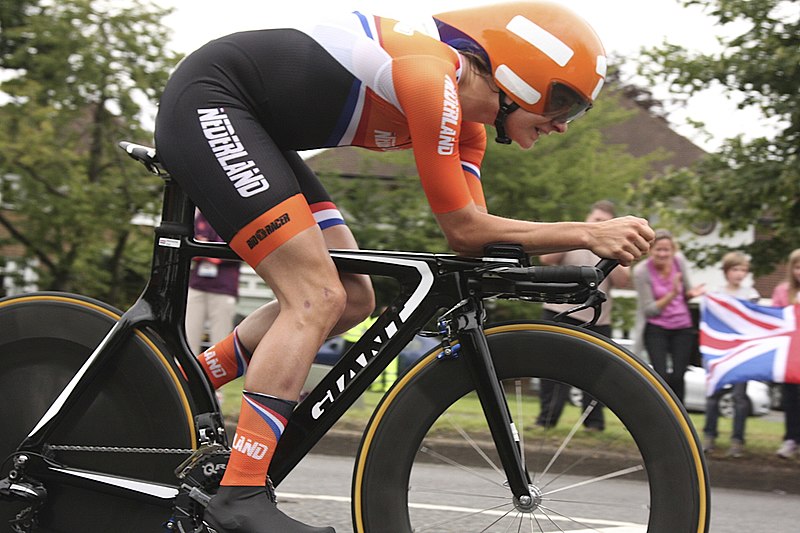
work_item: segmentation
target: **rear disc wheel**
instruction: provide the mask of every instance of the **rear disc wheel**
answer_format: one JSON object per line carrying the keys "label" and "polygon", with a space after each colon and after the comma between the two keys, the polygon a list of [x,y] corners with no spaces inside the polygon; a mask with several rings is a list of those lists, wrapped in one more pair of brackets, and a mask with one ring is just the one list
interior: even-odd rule
{"label": "rear disc wheel", "polygon": [[[194,448],[195,438],[192,411],[174,362],[155,338],[137,329],[99,374],[85,394],[49,438],[53,460],[70,469],[80,469],[159,483],[177,485],[173,470],[186,456],[175,453],[162,453],[158,450],[185,450]],[[25,438],[120,316],[119,311],[89,298],[66,294],[43,293],[0,300],[0,418],[4,426],[0,436],[0,458],[7,458]],[[40,525],[36,532],[71,533],[82,531],[104,531],[127,532],[157,531],[169,517],[171,505],[155,506],[87,489],[59,479],[42,479],[48,492],[47,504],[38,513]],[[0,502],[0,532],[11,532],[8,522],[20,509],[19,505]],[[10,463],[6,463],[0,477],[7,475]]]}

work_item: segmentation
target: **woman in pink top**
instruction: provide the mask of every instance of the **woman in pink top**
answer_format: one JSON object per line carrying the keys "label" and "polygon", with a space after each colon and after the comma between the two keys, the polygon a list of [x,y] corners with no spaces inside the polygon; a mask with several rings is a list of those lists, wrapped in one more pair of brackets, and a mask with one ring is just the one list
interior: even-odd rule
{"label": "woman in pink top", "polygon": [[[682,402],[684,394],[684,375],[697,342],[691,315],[687,302],[706,291],[703,285],[692,288],[689,281],[688,270],[683,258],[677,254],[677,247],[670,232],[663,230],[658,230],[650,250],[650,258],[639,263],[634,269],[634,284],[637,291],[637,343],[641,348],[642,342],[656,372],[664,378]],[[671,359],[671,370],[667,363]]]}
{"label": "woman in pink top", "polygon": [[[783,445],[776,452],[779,457],[789,459],[797,454],[800,443],[800,385],[784,383],[783,388],[783,394],[785,425],[785,433]],[[778,285],[774,290],[772,297],[772,306],[783,307],[800,303],[800,249],[795,249],[789,256],[787,268],[787,280]]]}

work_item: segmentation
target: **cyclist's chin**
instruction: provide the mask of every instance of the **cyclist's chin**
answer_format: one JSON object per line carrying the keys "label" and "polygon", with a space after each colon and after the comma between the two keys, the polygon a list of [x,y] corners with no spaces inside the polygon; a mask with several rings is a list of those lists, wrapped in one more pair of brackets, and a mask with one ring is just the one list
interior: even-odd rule
{"label": "cyclist's chin", "polygon": [[538,136],[534,138],[515,139],[515,141],[521,149],[526,150],[533,148],[538,140]]}

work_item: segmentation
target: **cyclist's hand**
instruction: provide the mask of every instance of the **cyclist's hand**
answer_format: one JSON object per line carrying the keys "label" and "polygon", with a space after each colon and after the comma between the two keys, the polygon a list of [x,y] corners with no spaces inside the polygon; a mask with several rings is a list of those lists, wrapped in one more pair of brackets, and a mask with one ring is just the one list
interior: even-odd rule
{"label": "cyclist's hand", "polygon": [[600,257],[616,259],[624,266],[628,266],[648,252],[655,235],[653,230],[645,219],[632,216],[627,216],[590,224],[590,249]]}

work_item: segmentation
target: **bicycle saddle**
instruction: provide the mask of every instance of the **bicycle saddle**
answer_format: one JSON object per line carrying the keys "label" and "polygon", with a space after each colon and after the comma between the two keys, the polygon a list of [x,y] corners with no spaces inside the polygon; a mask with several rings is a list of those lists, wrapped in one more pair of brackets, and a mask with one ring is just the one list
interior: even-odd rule
{"label": "bicycle saddle", "polygon": [[140,162],[152,173],[161,176],[166,176],[167,172],[161,164],[154,148],[149,147],[125,141],[120,141],[119,146],[126,151],[130,157]]}

